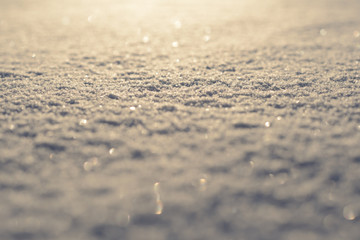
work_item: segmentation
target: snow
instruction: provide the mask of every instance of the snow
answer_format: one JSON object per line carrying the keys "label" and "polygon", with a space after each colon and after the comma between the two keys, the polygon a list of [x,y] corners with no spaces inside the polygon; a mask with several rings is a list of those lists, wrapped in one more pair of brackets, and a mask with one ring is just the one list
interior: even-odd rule
{"label": "snow", "polygon": [[359,238],[360,200],[360,37],[360,2],[353,0],[322,0],[314,1],[276,0],[272,1],[228,0],[191,1],[137,0],[76,1],[3,0],[0,4],[0,213],[0,238],[13,240],[28,239],[215,239],[347,239],[354,240]]}

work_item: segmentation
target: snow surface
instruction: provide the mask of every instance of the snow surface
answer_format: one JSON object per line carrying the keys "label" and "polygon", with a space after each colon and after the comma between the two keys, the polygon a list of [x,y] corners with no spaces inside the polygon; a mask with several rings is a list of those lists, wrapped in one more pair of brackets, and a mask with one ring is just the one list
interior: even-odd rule
{"label": "snow surface", "polygon": [[65,0],[0,0],[0,239],[97,239],[216,240],[239,239],[264,240],[336,239],[358,240],[360,234],[360,2],[353,0],[256,0],[142,1],[118,0]]}

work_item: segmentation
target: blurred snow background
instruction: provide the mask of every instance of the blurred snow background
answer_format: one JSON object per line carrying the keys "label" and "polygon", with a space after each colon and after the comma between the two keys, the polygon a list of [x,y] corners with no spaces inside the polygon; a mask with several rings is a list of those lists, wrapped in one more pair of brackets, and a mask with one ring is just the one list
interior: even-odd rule
{"label": "blurred snow background", "polygon": [[359,209],[360,123],[359,115],[360,23],[358,1],[216,1],[2,1],[0,5],[0,150],[0,238],[5,239],[305,239],[359,239]]}

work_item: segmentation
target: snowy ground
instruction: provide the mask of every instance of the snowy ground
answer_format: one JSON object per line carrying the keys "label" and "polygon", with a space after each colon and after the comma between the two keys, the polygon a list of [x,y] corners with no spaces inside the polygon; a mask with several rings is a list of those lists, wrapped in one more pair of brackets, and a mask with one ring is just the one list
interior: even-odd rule
{"label": "snowy ground", "polygon": [[359,239],[360,231],[360,2],[355,0],[266,0],[132,1],[128,0],[82,1],[0,0],[0,239],[20,240],[25,239],[91,239],[222,240],[233,239],[266,240]]}

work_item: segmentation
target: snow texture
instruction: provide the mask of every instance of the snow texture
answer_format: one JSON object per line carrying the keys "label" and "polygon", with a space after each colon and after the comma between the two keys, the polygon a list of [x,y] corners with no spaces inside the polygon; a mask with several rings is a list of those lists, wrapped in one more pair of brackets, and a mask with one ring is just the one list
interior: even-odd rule
{"label": "snow texture", "polygon": [[75,239],[198,240],[237,239],[265,240],[360,239],[360,2],[356,0],[272,0],[198,0],[105,1],[85,0],[0,0],[0,239],[18,240],[27,239]]}

